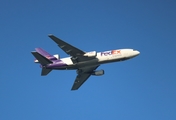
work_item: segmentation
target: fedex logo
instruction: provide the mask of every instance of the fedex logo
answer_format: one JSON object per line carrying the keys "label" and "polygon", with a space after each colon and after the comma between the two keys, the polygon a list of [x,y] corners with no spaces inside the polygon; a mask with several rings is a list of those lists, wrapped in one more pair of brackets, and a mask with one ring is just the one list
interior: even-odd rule
{"label": "fedex logo", "polygon": [[121,54],[121,51],[119,50],[111,50],[113,51],[109,51],[101,52],[101,56],[107,56],[117,54]]}
{"label": "fedex logo", "polygon": [[107,56],[112,54],[112,51],[104,51],[106,52],[101,52],[101,56]]}

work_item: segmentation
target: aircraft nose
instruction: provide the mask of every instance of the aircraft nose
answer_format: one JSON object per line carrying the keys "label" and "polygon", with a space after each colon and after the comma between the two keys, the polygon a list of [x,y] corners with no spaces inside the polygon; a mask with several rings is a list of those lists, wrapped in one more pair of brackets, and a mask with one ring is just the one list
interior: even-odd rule
{"label": "aircraft nose", "polygon": [[140,54],[140,52],[136,50],[134,50],[134,56],[136,56]]}
{"label": "aircraft nose", "polygon": [[138,51],[136,51],[136,55],[139,55],[141,53]]}

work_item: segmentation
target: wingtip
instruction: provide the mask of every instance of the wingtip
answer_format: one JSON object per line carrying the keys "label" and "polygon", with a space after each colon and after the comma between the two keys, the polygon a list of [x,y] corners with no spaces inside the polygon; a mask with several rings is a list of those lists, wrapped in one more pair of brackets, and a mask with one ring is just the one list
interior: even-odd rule
{"label": "wingtip", "polygon": [[79,90],[72,87],[71,90],[72,91]]}
{"label": "wingtip", "polygon": [[31,51],[32,54],[36,52],[37,51]]}
{"label": "wingtip", "polygon": [[71,89],[71,91],[76,91],[78,89]]}
{"label": "wingtip", "polygon": [[52,34],[48,34],[49,38],[51,36],[55,36]]}

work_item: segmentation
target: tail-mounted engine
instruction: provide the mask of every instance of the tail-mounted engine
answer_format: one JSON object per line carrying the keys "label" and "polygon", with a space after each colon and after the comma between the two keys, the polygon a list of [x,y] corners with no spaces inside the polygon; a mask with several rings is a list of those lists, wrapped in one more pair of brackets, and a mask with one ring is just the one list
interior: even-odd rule
{"label": "tail-mounted engine", "polygon": [[60,59],[60,58],[59,54],[52,55],[56,58],[59,59]]}

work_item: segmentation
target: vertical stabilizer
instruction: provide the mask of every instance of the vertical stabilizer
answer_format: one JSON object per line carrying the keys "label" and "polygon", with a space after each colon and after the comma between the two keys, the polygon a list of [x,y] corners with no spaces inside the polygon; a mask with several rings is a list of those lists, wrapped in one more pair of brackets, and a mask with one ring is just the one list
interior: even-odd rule
{"label": "vertical stabilizer", "polygon": [[35,48],[36,51],[42,55],[46,57],[51,57],[53,56],[41,48]]}
{"label": "vertical stabilizer", "polygon": [[[52,61],[53,60],[58,60],[59,59],[59,55],[55,54],[57,55],[52,55],[45,51],[44,49],[40,48],[35,48],[36,52],[40,53],[39,54]],[[39,63],[38,59],[35,59],[34,61],[35,63]]]}

